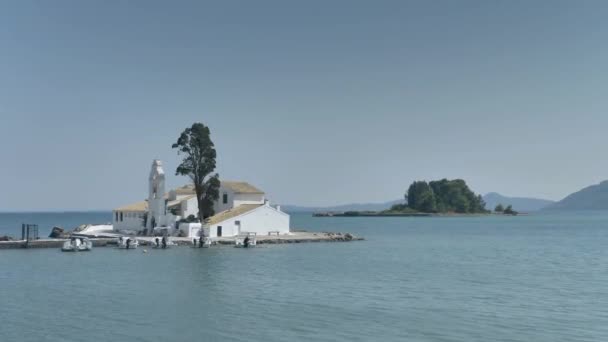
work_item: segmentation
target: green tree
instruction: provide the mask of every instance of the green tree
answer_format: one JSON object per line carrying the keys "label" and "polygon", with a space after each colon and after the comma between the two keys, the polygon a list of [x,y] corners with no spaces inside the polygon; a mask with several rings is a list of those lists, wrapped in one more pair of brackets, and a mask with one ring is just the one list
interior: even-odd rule
{"label": "green tree", "polygon": [[486,204],[482,197],[469,189],[465,181],[461,179],[450,180],[446,179],[442,179],[437,181],[432,181],[428,183],[419,181],[412,183],[408,189],[407,197],[408,199],[408,206],[413,209],[426,212],[446,212],[469,213],[482,213],[487,212],[485,208]]}
{"label": "green tree", "polygon": [[390,207],[389,211],[398,212],[400,212],[406,210],[407,206],[406,204],[395,204]]}
{"label": "green tree", "polygon": [[519,213],[513,209],[511,205],[508,205],[503,212],[504,214],[509,215],[516,215]]}
{"label": "green tree", "polygon": [[504,208],[502,204],[498,204],[495,208],[494,211],[496,212],[500,212],[500,213],[504,212],[505,209]]}
{"label": "green tree", "polygon": [[437,210],[435,196],[433,190],[426,181],[416,181],[410,185],[407,195],[408,201],[408,206],[413,209],[423,212],[436,212]]}
{"label": "green tree", "polygon": [[176,175],[184,175],[190,177],[194,185],[197,198],[198,209],[198,217],[201,222],[206,218],[214,215],[213,204],[219,197],[219,189],[220,183],[218,173],[212,174],[216,167],[216,151],[210,136],[210,131],[208,127],[201,123],[195,123],[190,127],[185,129],[178,138],[177,142],[171,146],[178,150],[178,155],[183,155],[183,159],[176,169]]}

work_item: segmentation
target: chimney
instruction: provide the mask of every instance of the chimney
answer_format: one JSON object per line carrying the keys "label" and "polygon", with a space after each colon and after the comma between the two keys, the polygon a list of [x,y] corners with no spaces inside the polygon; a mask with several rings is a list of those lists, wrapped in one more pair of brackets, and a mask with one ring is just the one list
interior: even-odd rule
{"label": "chimney", "polygon": [[276,208],[277,211],[281,211],[281,206],[279,205],[277,205]]}

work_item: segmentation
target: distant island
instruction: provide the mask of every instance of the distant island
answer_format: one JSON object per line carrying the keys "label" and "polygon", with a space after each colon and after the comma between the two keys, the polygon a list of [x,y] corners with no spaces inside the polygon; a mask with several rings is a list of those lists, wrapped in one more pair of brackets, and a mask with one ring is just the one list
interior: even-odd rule
{"label": "distant island", "polygon": [[[346,211],[339,213],[330,212],[320,213],[316,213],[315,216],[419,216],[446,215],[483,215],[492,213],[485,208],[486,204],[482,196],[474,193],[468,186],[464,180],[460,179],[448,180],[448,178],[429,182],[423,181],[416,181],[411,184],[404,196],[404,203],[393,204],[390,208],[378,211]],[[513,215],[518,214],[509,205],[507,209],[501,208],[501,213]]]}

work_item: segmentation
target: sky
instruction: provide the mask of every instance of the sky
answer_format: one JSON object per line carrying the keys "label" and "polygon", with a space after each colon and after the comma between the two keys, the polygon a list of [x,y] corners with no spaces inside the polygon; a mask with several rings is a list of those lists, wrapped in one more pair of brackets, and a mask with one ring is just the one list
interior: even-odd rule
{"label": "sky", "polygon": [[148,173],[153,159],[163,160],[169,189],[189,182],[187,178],[173,175],[180,158],[171,147],[183,129],[198,121],[209,126],[217,149],[218,172],[223,179],[248,181],[264,190],[273,203],[322,206],[354,202],[379,202],[401,198],[411,181],[462,177],[476,193],[498,192],[509,196],[530,196],[557,200],[583,187],[608,179],[608,1],[283,1],[43,1],[17,0],[0,2],[0,211],[109,209],[146,198]]}

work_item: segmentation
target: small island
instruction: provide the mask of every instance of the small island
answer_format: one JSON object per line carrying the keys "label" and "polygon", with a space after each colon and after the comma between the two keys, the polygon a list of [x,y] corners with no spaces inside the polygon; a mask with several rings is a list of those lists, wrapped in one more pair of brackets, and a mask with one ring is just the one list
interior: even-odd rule
{"label": "small island", "polygon": [[493,213],[509,215],[515,215],[519,214],[509,205],[506,210],[501,206],[496,208],[495,212],[485,209],[486,204],[482,196],[474,193],[468,186],[464,180],[460,179],[449,180],[444,178],[444,179],[429,182],[423,181],[416,181],[411,184],[404,195],[404,203],[396,204],[385,210],[379,211],[359,211],[331,212],[314,213],[313,216],[318,217],[330,217],[334,216],[343,217],[385,217],[390,216],[413,217],[460,215],[488,215]]}

